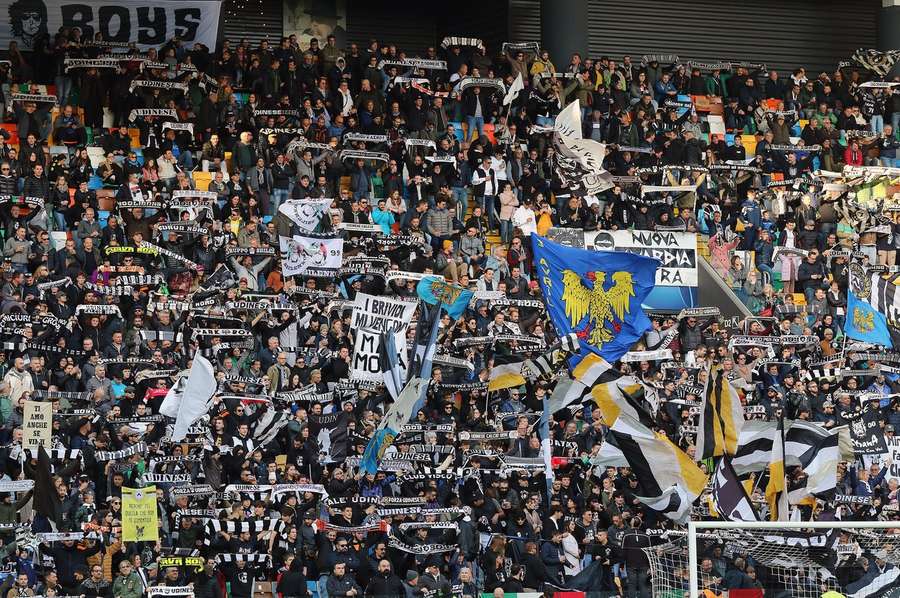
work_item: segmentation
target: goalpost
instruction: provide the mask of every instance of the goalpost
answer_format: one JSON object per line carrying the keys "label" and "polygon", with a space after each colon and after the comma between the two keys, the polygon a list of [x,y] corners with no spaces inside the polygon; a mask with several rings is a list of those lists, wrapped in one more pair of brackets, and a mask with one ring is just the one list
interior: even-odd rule
{"label": "goalpost", "polygon": [[699,598],[708,578],[701,569],[704,560],[721,549],[721,559],[726,561],[745,554],[753,561],[769,595],[797,598],[819,598],[826,590],[840,591],[846,580],[834,576],[843,567],[858,566],[858,558],[867,557],[874,567],[873,557],[892,565],[900,565],[900,521],[782,521],[768,522],[690,521],[686,532],[669,533],[669,543],[645,549],[651,566],[652,593],[655,598]]}

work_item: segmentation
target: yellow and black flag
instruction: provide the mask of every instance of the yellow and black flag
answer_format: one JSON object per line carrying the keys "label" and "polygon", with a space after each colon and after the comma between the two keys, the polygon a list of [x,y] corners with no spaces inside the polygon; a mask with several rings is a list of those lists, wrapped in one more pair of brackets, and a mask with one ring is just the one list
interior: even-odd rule
{"label": "yellow and black flag", "polygon": [[637,420],[646,427],[651,428],[656,425],[653,416],[643,401],[644,387],[640,380],[632,376],[622,376],[616,380],[603,384],[597,384],[591,389],[590,393],[601,412],[605,425],[611,427],[622,412]]}
{"label": "yellow and black flag", "polygon": [[778,425],[772,447],[768,470],[769,480],[766,489],[766,497],[769,507],[771,521],[787,521],[789,516],[788,492],[785,475],[784,456],[784,418],[779,418]]}
{"label": "yellow and black flag", "polygon": [[708,478],[690,457],[661,433],[655,433],[623,411],[607,432],[606,441],[620,451],[640,482],[638,500],[674,521],[683,522],[690,518],[691,506],[704,490]]}
{"label": "yellow and black flag", "polygon": [[489,373],[488,390],[493,391],[505,389],[524,385],[526,381],[523,372],[523,368],[524,362],[521,356],[496,354],[493,359],[493,363]]}
{"label": "yellow and black flag", "polygon": [[720,366],[713,366],[707,378],[704,402],[699,421],[696,456],[698,461],[725,455],[733,456],[737,453],[740,435],[744,421],[743,407],[738,394],[725,376],[724,371]]}

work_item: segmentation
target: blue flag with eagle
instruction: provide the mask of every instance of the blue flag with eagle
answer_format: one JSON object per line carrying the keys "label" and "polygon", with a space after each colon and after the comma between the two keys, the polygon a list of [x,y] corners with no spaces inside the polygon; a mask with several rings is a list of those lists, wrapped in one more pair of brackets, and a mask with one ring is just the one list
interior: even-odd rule
{"label": "blue flag with eagle", "polygon": [[580,344],[582,357],[590,350],[611,363],[625,354],[651,325],[642,308],[642,303],[654,287],[659,260],[631,253],[583,250],[564,246],[532,233],[535,269],[550,317],[559,335],[576,333]]}

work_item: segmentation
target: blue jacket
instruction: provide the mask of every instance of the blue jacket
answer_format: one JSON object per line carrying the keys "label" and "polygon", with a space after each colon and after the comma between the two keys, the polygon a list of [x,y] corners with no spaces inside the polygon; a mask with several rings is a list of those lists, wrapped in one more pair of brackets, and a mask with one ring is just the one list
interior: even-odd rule
{"label": "blue jacket", "polygon": [[869,479],[868,481],[859,481],[857,475],[855,468],[850,468],[849,471],[851,484],[853,488],[853,494],[857,496],[871,496],[874,494],[872,487],[879,485],[884,479],[888,470],[885,466],[878,475]]}
{"label": "blue jacket", "polygon": [[371,216],[373,223],[378,224],[381,228],[384,235],[391,235],[391,228],[395,221],[393,214],[389,211],[376,208],[371,212]]}

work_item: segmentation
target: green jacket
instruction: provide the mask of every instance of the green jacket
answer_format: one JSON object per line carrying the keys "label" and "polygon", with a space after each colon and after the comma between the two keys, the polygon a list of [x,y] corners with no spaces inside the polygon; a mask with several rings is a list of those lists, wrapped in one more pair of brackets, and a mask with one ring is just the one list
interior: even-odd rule
{"label": "green jacket", "polygon": [[585,80],[579,76],[573,79],[573,80],[565,89],[563,95],[567,97],[574,92],[575,98],[579,99],[579,105],[583,108],[591,107],[591,93],[593,89],[591,82]]}
{"label": "green jacket", "polygon": [[133,571],[125,578],[121,575],[117,576],[113,584],[112,590],[115,598],[140,598],[143,594],[143,585],[137,573]]}
{"label": "green jacket", "polygon": [[[711,76],[707,76],[705,79],[705,83],[707,95],[714,96],[718,96],[723,92],[717,89],[719,87]],[[727,95],[727,82],[730,77],[730,75],[724,73],[720,73],[720,79],[721,87],[724,91]]]}

